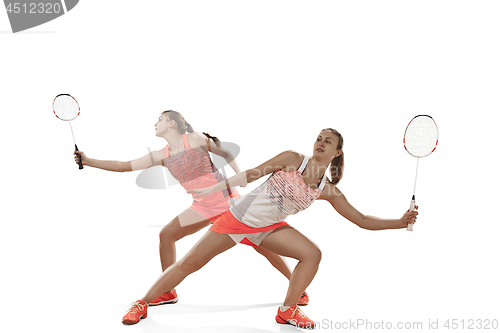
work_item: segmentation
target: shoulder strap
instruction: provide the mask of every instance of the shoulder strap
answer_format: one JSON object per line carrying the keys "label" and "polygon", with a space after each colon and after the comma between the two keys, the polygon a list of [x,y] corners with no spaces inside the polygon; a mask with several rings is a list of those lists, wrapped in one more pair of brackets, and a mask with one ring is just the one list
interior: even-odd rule
{"label": "shoulder strap", "polygon": [[165,150],[165,158],[169,158],[169,145],[166,145]]}
{"label": "shoulder strap", "polygon": [[318,187],[320,190],[324,190],[323,189],[326,184],[326,182],[327,178],[326,173],[325,173]]}
{"label": "shoulder strap", "polygon": [[302,173],[304,172],[305,168],[306,168],[310,158],[309,156],[304,156],[304,158],[300,166],[297,170]]}
{"label": "shoulder strap", "polygon": [[190,147],[188,140],[187,135],[185,132],[183,135],[184,143],[184,147],[185,149],[189,147]]}

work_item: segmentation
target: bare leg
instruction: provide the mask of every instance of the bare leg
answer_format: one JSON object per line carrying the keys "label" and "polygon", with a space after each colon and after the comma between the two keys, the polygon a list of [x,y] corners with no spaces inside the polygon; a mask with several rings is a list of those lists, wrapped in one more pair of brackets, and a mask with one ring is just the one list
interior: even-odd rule
{"label": "bare leg", "polygon": [[292,273],[284,258],[276,254],[264,249],[260,247],[253,247],[257,252],[261,254],[279,271],[289,280],[290,280]]}
{"label": "bare leg", "polygon": [[[160,233],[160,250],[159,248],[162,271],[164,271],[171,265],[176,262],[176,251],[175,242],[202,229],[211,223],[208,219],[204,219],[201,215],[191,209],[186,209],[162,229]],[[291,276],[291,271],[285,260],[281,256],[266,250],[259,247],[253,247],[257,252],[261,254],[279,271],[289,280]]]}
{"label": "bare leg", "polygon": [[172,289],[180,283],[185,277],[198,270],[211,260],[212,258],[221,253],[236,245],[234,241],[228,235],[216,233],[208,229],[207,232],[184,257],[177,262],[169,266],[161,275],[142,299],[143,302],[149,303],[165,292]]}
{"label": "bare leg", "polygon": [[307,287],[314,277],[318,269],[321,258],[321,251],[315,244],[299,232],[290,226],[284,226],[277,229],[263,240],[260,246],[264,249],[280,255],[290,257],[299,260],[291,276],[288,291],[283,305],[288,306],[296,304]]}
{"label": "bare leg", "polygon": [[176,251],[175,242],[180,239],[186,236],[197,232],[211,223],[210,221],[191,209],[186,209],[162,229],[159,236],[160,238],[160,244],[159,248],[162,271],[164,271],[171,265],[176,262]]}

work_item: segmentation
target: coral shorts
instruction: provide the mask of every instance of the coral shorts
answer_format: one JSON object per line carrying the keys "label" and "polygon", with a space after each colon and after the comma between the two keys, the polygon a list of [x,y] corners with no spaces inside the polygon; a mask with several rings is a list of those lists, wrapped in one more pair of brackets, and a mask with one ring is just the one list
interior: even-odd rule
{"label": "coral shorts", "polygon": [[195,200],[189,208],[195,211],[213,223],[215,221],[225,212],[229,210],[230,206],[229,202],[232,200],[236,200],[241,197],[238,192],[234,190],[230,197],[226,197],[218,200],[204,201],[200,202]]}
{"label": "coral shorts", "polygon": [[258,246],[266,237],[276,229],[283,226],[288,225],[288,223],[284,221],[275,223],[269,226],[258,228],[253,228],[244,224],[235,218],[229,209],[217,219],[210,228],[212,231],[223,234],[227,234],[237,243],[241,242],[243,244],[254,246]]}
{"label": "coral shorts", "polygon": [[[195,211],[213,223],[219,219],[225,212],[228,212],[230,207],[229,202],[232,199],[228,198],[227,199],[216,201],[218,202],[211,202],[210,205],[202,204],[197,201],[194,202],[189,208]],[[258,246],[243,236],[239,243],[255,247],[259,247]],[[238,192],[234,190],[230,197],[234,200],[236,200],[241,197]]]}

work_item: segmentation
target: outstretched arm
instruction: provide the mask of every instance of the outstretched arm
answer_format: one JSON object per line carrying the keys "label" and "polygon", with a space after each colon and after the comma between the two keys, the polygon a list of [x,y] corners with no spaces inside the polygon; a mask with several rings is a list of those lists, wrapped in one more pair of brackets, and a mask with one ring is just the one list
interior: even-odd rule
{"label": "outstretched arm", "polygon": [[115,161],[101,160],[89,158],[81,151],[75,152],[74,151],[76,164],[81,157],[82,165],[85,165],[109,171],[120,172],[125,172],[145,169],[151,167],[155,165],[161,165],[162,161],[164,157],[164,150],[162,149],[157,151],[152,152],[140,158],[133,160],[125,162],[119,161]]}
{"label": "outstretched arm", "polygon": [[319,199],[327,200],[335,209],[340,214],[348,220],[362,228],[369,230],[378,230],[391,229],[406,228],[409,223],[414,223],[418,214],[418,210],[412,212],[406,211],[400,219],[385,219],[373,216],[365,215],[361,213],[349,203],[345,197],[335,185],[331,184],[327,184],[324,189],[322,194]]}
{"label": "outstretched arm", "polygon": [[301,155],[292,151],[286,151],[279,154],[255,168],[241,172],[231,177],[226,181],[220,182],[210,187],[203,189],[194,189],[187,192],[194,195],[195,197],[208,195],[224,189],[228,187],[244,186],[264,176],[287,167],[297,169],[302,161]]}

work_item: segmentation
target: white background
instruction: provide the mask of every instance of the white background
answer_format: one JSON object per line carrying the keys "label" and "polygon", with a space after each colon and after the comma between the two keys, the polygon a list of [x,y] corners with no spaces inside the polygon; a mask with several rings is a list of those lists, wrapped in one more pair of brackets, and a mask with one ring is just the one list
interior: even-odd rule
{"label": "white background", "polygon": [[[114,173],[88,167],[79,171],[73,160],[70,127],[53,116],[50,102],[59,93],[70,93],[78,99],[82,113],[72,124],[79,148],[92,158],[127,161],[164,147],[165,141],[154,136],[154,124],[163,109],[180,110],[197,131],[205,131],[242,147],[238,160],[242,169],[251,168],[288,148],[310,155],[316,134],[325,127],[337,128],[345,137],[345,174],[339,186],[350,202],[363,213],[387,218],[400,217],[410,204],[416,161],[403,150],[402,137],[407,124],[416,114],[431,114],[439,125],[440,139],[436,152],[421,161],[416,193],[420,214],[413,233],[402,230],[367,232],[341,217],[328,203],[320,202],[287,221],[319,245],[324,255],[319,272],[307,290],[312,302],[304,310],[314,321],[340,323],[364,319],[373,323],[422,322],[425,330],[430,320],[444,324],[446,320],[499,319],[499,297],[497,189],[498,182],[495,144],[500,82],[500,3],[493,1],[82,1],[65,16],[21,33],[11,34],[7,14],[0,10],[0,88],[2,181],[0,318],[3,332],[286,332],[298,329],[274,324],[274,315],[286,292],[288,281],[251,248],[240,245],[221,255],[177,287],[180,299],[177,305],[150,308],[148,318],[129,328],[120,323],[130,303],[142,297],[161,272],[158,251],[158,231],[192,202],[179,185],[166,190],[146,190],[135,186],[136,173]],[[179,259],[202,235],[204,231],[177,242]]]}

